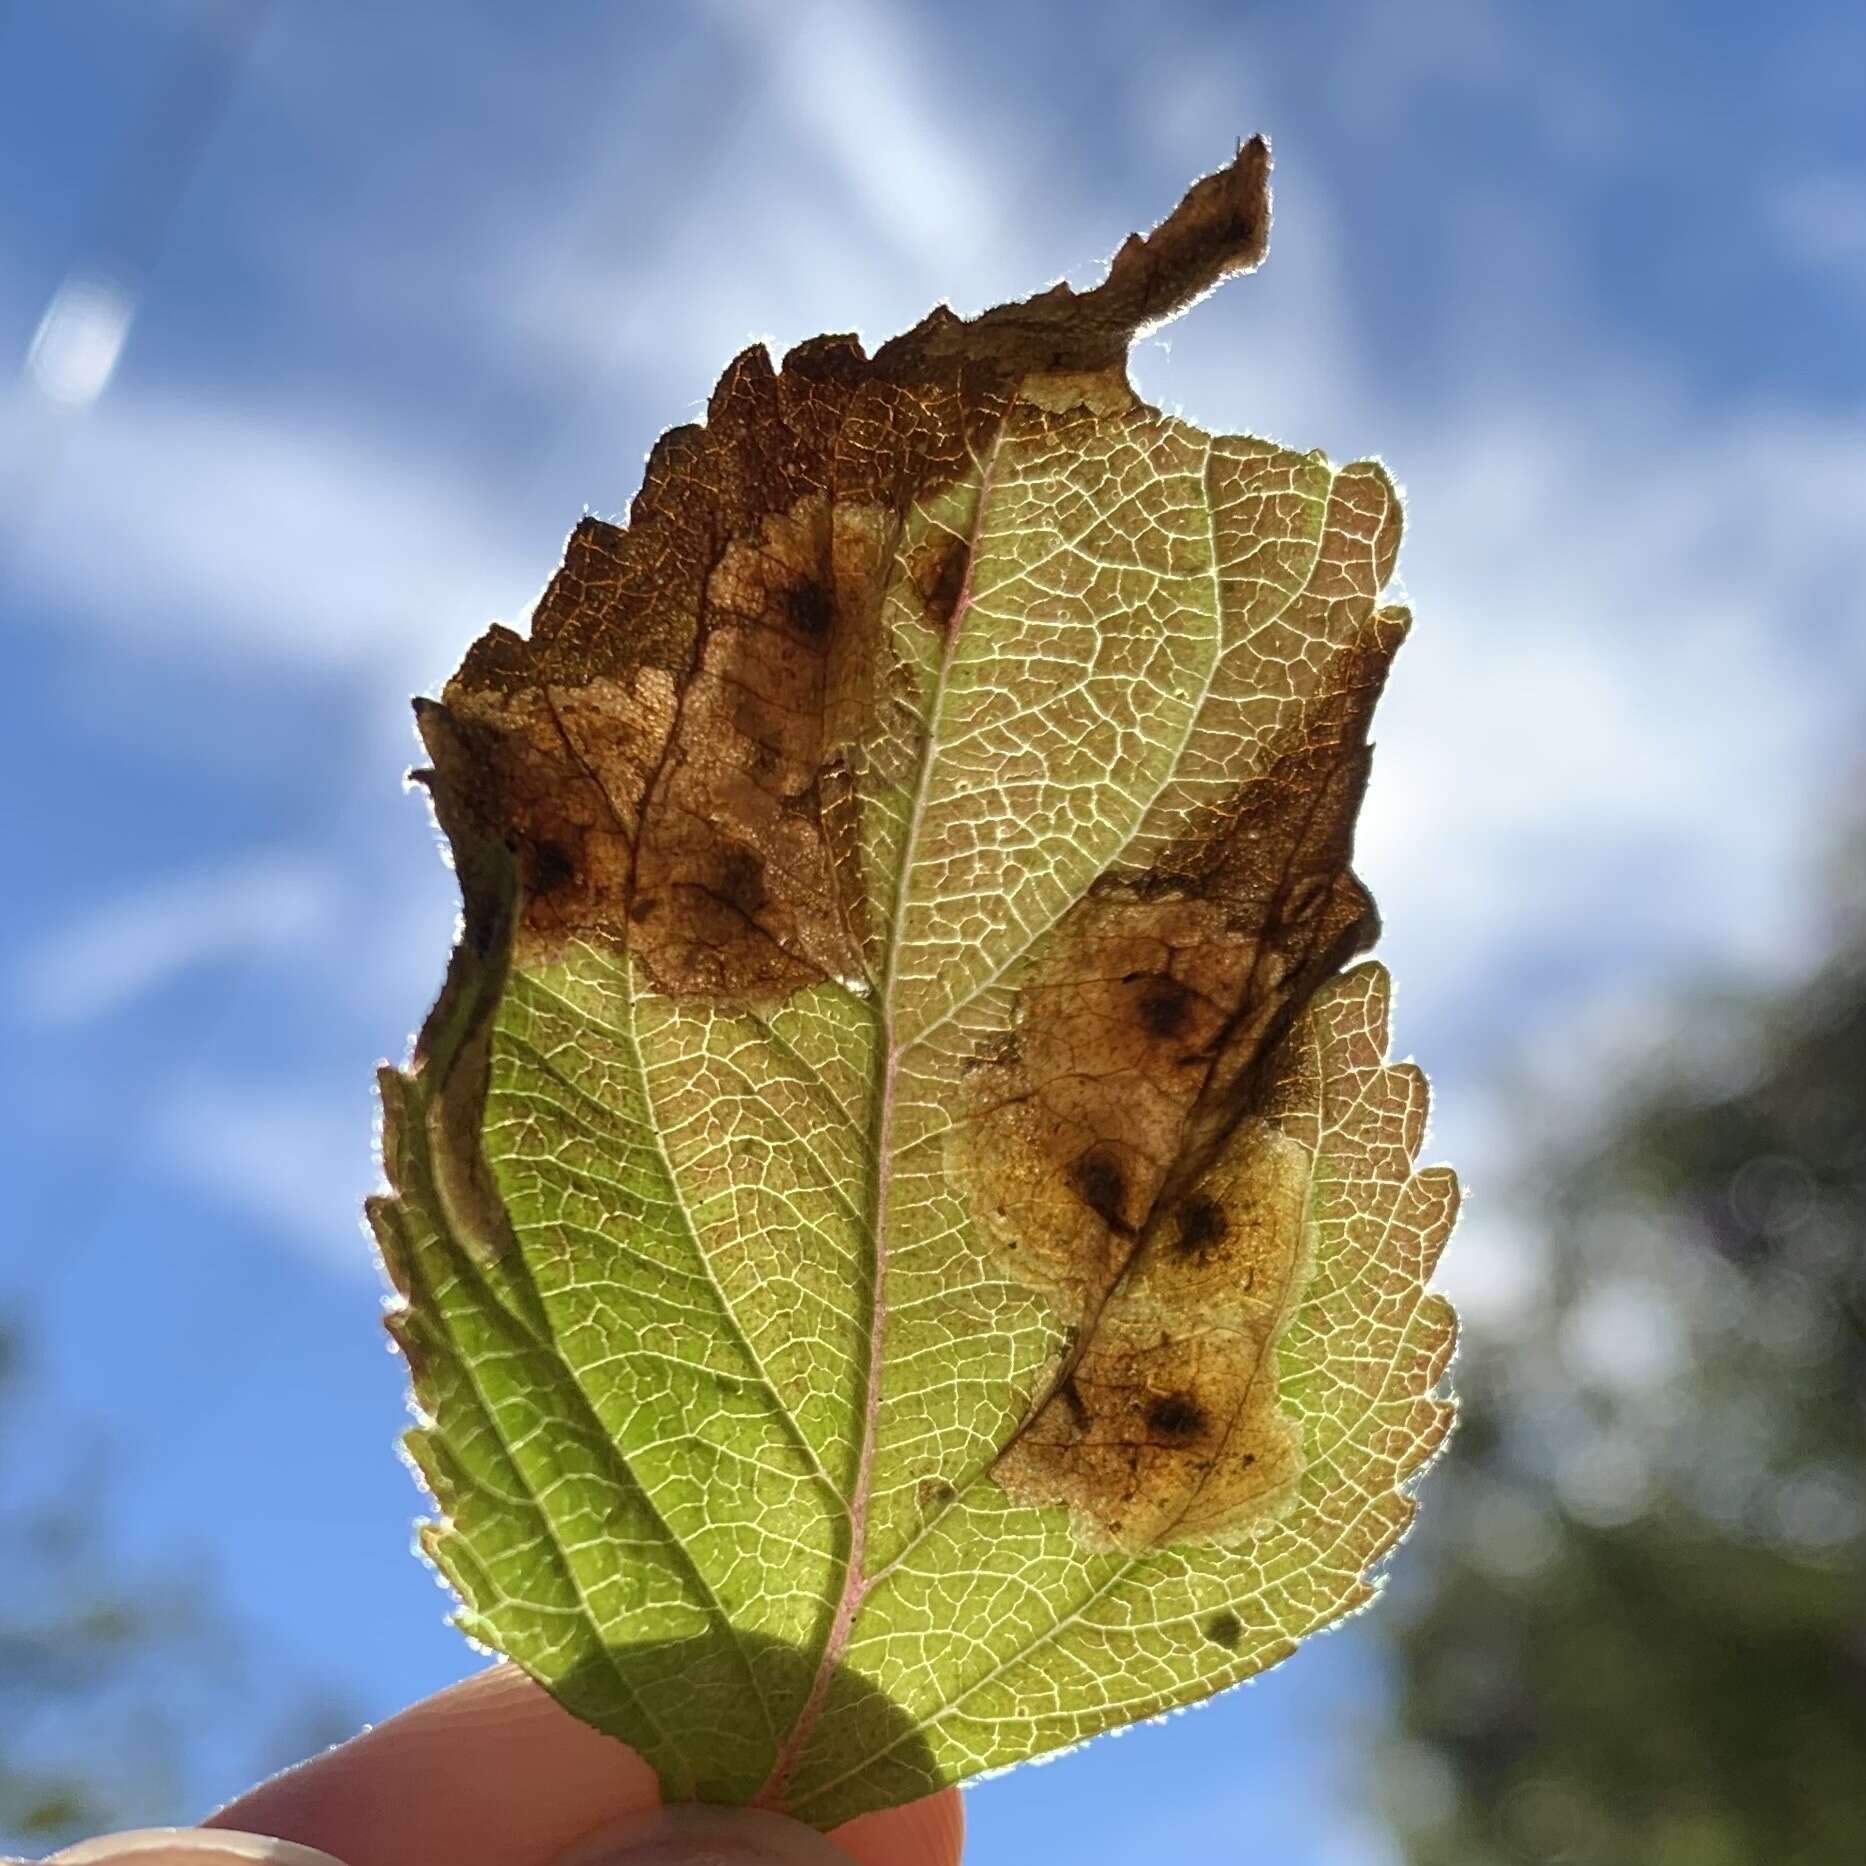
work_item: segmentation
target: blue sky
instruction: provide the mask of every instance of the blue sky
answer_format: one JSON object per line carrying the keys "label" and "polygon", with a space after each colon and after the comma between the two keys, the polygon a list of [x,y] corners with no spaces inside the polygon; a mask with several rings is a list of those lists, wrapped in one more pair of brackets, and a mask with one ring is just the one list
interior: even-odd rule
{"label": "blue sky", "polygon": [[[1270,261],[1135,352],[1142,390],[1202,423],[1389,461],[1409,496],[1402,574],[1419,618],[1389,695],[1361,846],[1400,990],[1398,1039],[1439,1085],[1434,1142],[1476,1189],[1445,1278],[1475,1327],[1508,1327],[1535,1263],[1503,1191],[1511,1161],[1665,1033],[1666,994],[1701,972],[1790,975],[1819,948],[1820,867],[1840,804],[1859,793],[1866,668],[1866,135],[1858,108],[1866,23],[1855,7],[1109,4],[367,5],[351,0],[15,0],[0,16],[0,619],[13,704],[0,752],[13,880],[0,952],[0,1297],[37,1319],[43,1429],[115,1435],[110,1533],[128,1549],[210,1573],[280,1684],[316,1678],[372,1718],[476,1666],[407,1544],[417,1493],[391,1450],[403,1404],[355,1207],[373,1182],[371,1068],[402,1053],[442,968],[455,905],[422,808],[403,792],[410,692],[434,687],[487,620],[523,609],[582,511],[619,512],[656,432],[692,415],[739,346],[853,327],[878,340],[944,297],[967,311],[1097,267],[1253,129],[1274,139],[1278,209]],[[1372,1866],[1388,1857],[1354,1799],[1356,1745],[1380,1704],[1378,1642],[1364,1619],[1217,1706],[975,1792],[975,1859],[1174,1857],[1198,1835],[1222,1860]],[[224,1730],[202,1749],[197,1793],[227,1792],[250,1755]]]}

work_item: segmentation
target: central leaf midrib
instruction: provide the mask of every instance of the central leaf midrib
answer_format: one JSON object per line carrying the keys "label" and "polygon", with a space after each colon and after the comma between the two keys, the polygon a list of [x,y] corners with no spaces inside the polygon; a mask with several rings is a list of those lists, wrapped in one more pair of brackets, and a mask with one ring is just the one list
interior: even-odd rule
{"label": "central leaf midrib", "polygon": [[892,1130],[901,1054],[895,1035],[894,996],[899,980],[902,925],[906,914],[917,841],[940,748],[939,723],[973,590],[1002,435],[1002,427],[980,469],[979,489],[963,580],[950,615],[928,705],[912,803],[901,841],[888,920],[883,976],[875,1004],[878,1023],[870,1142],[867,1213],[871,1252],[869,1360],[861,1411],[861,1436],[848,1513],[849,1548],[840,1595],[832,1613],[810,1693],[779,1750],[757,1802],[777,1800],[820,1712],[866,1586],[867,1511],[872,1496],[887,1308],[887,1232],[893,1161]]}

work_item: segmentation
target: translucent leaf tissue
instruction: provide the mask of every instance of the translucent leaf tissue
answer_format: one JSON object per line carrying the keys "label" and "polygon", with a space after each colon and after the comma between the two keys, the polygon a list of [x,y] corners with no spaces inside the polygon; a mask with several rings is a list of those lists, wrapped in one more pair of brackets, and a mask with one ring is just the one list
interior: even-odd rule
{"label": "translucent leaf tissue", "polygon": [[1451,1311],[1426,1285],[1457,1205],[1452,1173],[1414,1167],[1427,1109],[1420,1072],[1390,1061],[1374,905],[1349,866],[1373,709],[1410,618],[1381,599],[1399,546],[1400,503],[1384,470],[1198,429],[1141,403],[1125,374],[1129,342],[1265,252],[1269,153],[1253,140],[1083,293],[1064,286],[964,321],[942,308],[871,356],[845,335],[733,360],[700,423],[661,437],[625,527],[584,519],[525,636],[492,627],[418,719],[464,899],[464,932],[409,1069],[383,1074],[388,1194],[372,1206],[421,1421],[408,1442],[439,1510],[424,1544],[461,1599],[460,1624],[654,1764],[668,1798],[760,1803],[823,1827],[1206,1696],[1264,1668],[1372,1595],[1370,1571],[1411,1520],[1409,1484],[1447,1432]]}

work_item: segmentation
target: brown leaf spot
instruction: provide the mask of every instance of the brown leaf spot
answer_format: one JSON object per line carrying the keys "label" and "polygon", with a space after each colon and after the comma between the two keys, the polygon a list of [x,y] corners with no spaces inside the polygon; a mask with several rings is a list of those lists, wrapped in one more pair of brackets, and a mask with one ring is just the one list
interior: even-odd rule
{"label": "brown leaf spot", "polygon": [[755,920],[769,899],[764,880],[765,866],[763,859],[755,851],[744,848],[726,848],[720,855],[716,888],[718,896],[748,920]]}
{"label": "brown leaf spot", "polygon": [[1127,1175],[1120,1159],[1109,1148],[1097,1147],[1079,1157],[1069,1169],[1069,1180],[1077,1194],[1088,1207],[1109,1226],[1118,1227],[1125,1224],[1124,1205],[1127,1193]]}
{"label": "brown leaf spot", "polygon": [[1185,1034],[1191,1022],[1193,993],[1176,979],[1163,976],[1147,980],[1137,995],[1136,1005],[1141,1024],[1149,1036],[1162,1039],[1174,1038]]}
{"label": "brown leaf spot", "polygon": [[812,580],[797,584],[786,593],[783,599],[786,616],[793,627],[811,641],[819,640],[827,634],[831,626],[832,612],[829,595],[820,582]]}
{"label": "brown leaf spot", "polygon": [[411,1377],[418,1392],[426,1386],[432,1369],[433,1358],[422,1332],[420,1322],[411,1309],[404,1307],[388,1311],[384,1318],[385,1328],[408,1364]]}
{"label": "brown leaf spot", "polygon": [[917,571],[916,582],[924,603],[927,621],[942,631],[950,627],[965,584],[970,561],[970,550],[967,541],[956,536],[946,536],[929,564],[923,562]]}
{"label": "brown leaf spot", "polygon": [[549,894],[569,885],[575,878],[575,861],[562,844],[551,840],[541,840],[532,844],[530,851],[529,886],[533,894]]}
{"label": "brown leaf spot", "polygon": [[1243,1628],[1240,1616],[1227,1608],[1211,1616],[1204,1624],[1204,1635],[1213,1642],[1235,1652],[1241,1644]]}
{"label": "brown leaf spot", "polygon": [[1185,1444],[1201,1436],[1207,1429],[1208,1421],[1205,1412],[1193,1395],[1181,1392],[1159,1396],[1148,1405],[1145,1421],[1150,1432],[1172,1444]]}
{"label": "brown leaf spot", "polygon": [[1173,1233],[1173,1247],[1177,1255],[1200,1264],[1207,1263],[1229,1235],[1229,1226],[1223,1208],[1215,1200],[1204,1194],[1193,1194],[1183,1201],[1177,1213]]}

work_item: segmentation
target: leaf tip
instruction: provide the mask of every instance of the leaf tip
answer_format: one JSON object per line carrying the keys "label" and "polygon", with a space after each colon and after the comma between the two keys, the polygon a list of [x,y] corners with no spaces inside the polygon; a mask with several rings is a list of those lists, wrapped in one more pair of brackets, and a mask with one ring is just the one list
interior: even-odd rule
{"label": "leaf tip", "polygon": [[1132,234],[1116,254],[1107,279],[1095,294],[1133,336],[1178,315],[1229,277],[1254,269],[1266,257],[1271,219],[1270,178],[1272,163],[1269,141],[1259,133],[1240,143],[1232,162],[1195,182],[1174,210],[1147,235]]}

